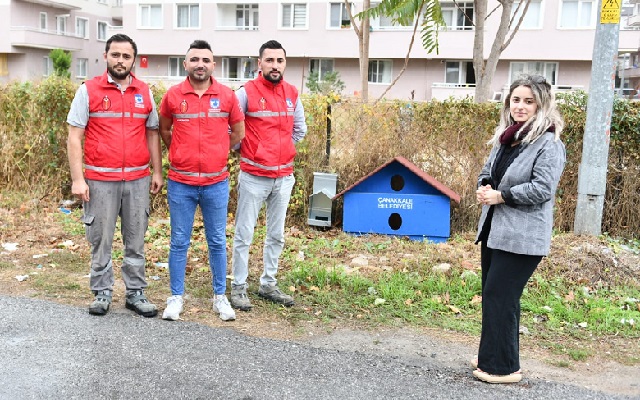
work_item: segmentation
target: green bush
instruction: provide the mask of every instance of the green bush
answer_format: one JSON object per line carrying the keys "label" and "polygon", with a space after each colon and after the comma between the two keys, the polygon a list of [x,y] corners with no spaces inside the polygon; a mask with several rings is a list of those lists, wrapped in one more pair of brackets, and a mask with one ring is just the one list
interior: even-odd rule
{"label": "green bush", "polygon": [[[289,209],[289,224],[305,225],[308,213],[308,200],[313,184],[313,171],[338,173],[338,191],[345,189],[395,156],[402,156],[461,195],[461,203],[452,205],[452,233],[474,230],[479,214],[475,199],[476,178],[490,149],[485,143],[490,139],[497,124],[500,103],[475,104],[471,99],[422,102],[390,101],[364,105],[356,101],[341,100],[338,95],[308,95],[303,97],[308,127],[307,137],[299,144],[295,171],[296,183]],[[64,78],[53,76],[39,82],[14,82],[0,88],[0,133],[3,145],[0,154],[0,179],[7,189],[23,190],[51,197],[56,200],[69,195],[70,188],[66,146],[66,116],[77,85]],[[640,102],[615,99],[610,134],[609,166],[603,224],[603,230],[614,236],[635,237],[640,230],[640,220],[636,217],[640,204],[640,185],[637,177],[640,166]],[[582,140],[586,114],[587,94],[583,92],[558,95],[559,106],[567,125],[562,137],[567,149],[567,163],[557,194],[555,229],[561,231],[572,231],[577,197],[577,173],[582,151]],[[238,155],[233,152],[229,159],[231,194],[229,212],[235,212],[236,182],[239,164]],[[163,85],[153,85],[154,100],[159,103],[166,89]],[[154,207],[166,207],[165,193],[154,198]],[[341,201],[337,201],[334,221],[341,222]],[[166,148],[163,163],[166,172],[168,165]]]}

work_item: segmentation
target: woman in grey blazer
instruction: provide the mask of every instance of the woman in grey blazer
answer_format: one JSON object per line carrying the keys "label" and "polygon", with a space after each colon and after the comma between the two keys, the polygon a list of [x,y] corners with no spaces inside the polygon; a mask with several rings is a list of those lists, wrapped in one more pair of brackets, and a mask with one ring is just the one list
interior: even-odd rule
{"label": "woman in grey blazer", "polygon": [[556,189],[565,164],[565,148],[559,138],[564,124],[555,104],[550,85],[542,76],[524,76],[512,83],[501,113],[500,124],[490,142],[493,146],[488,159],[478,178],[477,201],[482,204],[482,212],[478,226],[477,242],[481,243],[482,291],[482,330],[478,358],[471,363],[477,368],[472,374],[480,380],[492,383],[518,383],[522,377],[519,360],[520,297],[527,282],[543,257],[549,254],[553,221],[553,209]]}

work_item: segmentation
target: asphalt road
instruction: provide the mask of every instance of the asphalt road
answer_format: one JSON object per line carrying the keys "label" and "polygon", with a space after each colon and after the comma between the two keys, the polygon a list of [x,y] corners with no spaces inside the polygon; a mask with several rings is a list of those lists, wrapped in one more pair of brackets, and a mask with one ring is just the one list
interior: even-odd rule
{"label": "asphalt road", "polygon": [[229,329],[218,329],[193,323],[164,321],[158,318],[146,319],[124,310],[97,317],[89,315],[85,308],[66,306],[40,300],[0,296],[0,399],[255,399],[435,399],[460,400],[479,399],[622,399],[631,397],[611,396],[570,385],[525,379],[518,385],[491,385],[474,380],[469,369],[456,369],[439,366],[431,359],[420,360],[316,348],[291,342],[248,337]]}

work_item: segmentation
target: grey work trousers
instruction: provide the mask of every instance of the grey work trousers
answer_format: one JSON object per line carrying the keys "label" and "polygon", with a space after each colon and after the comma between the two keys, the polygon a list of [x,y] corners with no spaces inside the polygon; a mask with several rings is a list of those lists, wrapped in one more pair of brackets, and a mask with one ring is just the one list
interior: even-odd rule
{"label": "grey work trousers", "polygon": [[87,180],[90,192],[90,202],[84,202],[84,213],[83,220],[86,230],[86,237],[91,246],[91,262],[90,287],[92,291],[113,290],[114,280],[114,275],[112,263],[112,248],[115,229],[118,216],[121,220],[121,231],[124,248],[124,256],[121,272],[127,291],[132,291],[146,288],[145,271],[144,238],[148,225],[150,175],[143,178],[131,181],[107,181]]}
{"label": "grey work trousers", "polygon": [[260,284],[273,286],[277,284],[276,276],[278,268],[278,261],[284,246],[284,231],[286,214],[291,194],[295,181],[294,174],[277,178],[271,178],[254,175],[241,171],[238,180],[238,192],[237,209],[235,217],[235,232],[233,245],[232,266],[233,275],[232,288],[246,287],[248,272],[249,249],[252,242],[259,212],[263,204],[266,203],[266,224],[267,230],[264,244],[263,255],[264,270],[260,278]]}

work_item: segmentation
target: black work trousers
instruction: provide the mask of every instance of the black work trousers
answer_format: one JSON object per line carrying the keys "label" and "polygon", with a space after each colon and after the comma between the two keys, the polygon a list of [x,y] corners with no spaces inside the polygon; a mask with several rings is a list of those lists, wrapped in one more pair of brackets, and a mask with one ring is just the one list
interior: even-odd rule
{"label": "black work trousers", "polygon": [[524,287],[543,257],[541,256],[522,255],[486,247],[486,241],[481,241],[482,294],[482,329],[478,357],[478,368],[490,374],[497,375],[507,375],[520,370],[519,355],[519,344],[520,300]]}

